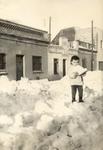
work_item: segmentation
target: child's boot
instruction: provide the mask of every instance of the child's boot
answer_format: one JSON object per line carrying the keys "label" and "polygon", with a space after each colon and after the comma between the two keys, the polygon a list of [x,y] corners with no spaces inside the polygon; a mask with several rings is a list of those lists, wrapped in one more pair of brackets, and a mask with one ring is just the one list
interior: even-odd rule
{"label": "child's boot", "polygon": [[79,102],[85,102],[81,99],[79,99]]}
{"label": "child's boot", "polygon": [[72,99],[72,103],[75,102],[77,101],[74,99]]}

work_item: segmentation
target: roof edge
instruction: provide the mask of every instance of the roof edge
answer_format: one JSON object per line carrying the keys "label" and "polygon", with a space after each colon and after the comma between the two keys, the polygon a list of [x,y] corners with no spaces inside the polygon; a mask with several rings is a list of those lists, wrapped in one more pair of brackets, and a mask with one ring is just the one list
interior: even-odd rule
{"label": "roof edge", "polygon": [[21,28],[24,28],[28,30],[40,32],[48,33],[48,31],[43,30],[35,28],[28,26],[17,23],[4,19],[1,19],[0,17],[0,22],[3,23],[12,25],[17,26]]}

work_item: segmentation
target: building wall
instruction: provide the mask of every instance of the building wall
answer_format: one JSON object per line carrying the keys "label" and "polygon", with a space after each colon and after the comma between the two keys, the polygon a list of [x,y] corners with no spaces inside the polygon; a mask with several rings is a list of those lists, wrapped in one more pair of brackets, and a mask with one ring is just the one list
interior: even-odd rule
{"label": "building wall", "polygon": [[[97,57],[97,61],[98,59],[97,64],[97,68],[98,70],[102,70],[103,72],[103,48],[99,50],[101,51],[99,53],[98,51]],[[101,66],[100,64],[101,62]]]}
{"label": "building wall", "polygon": [[69,28],[68,28],[61,30],[60,31],[55,37],[52,41],[53,44],[58,45],[59,45],[59,41],[60,43],[59,39],[61,37],[62,38],[66,37],[69,41],[74,41],[75,39],[75,28],[73,27]]}
{"label": "building wall", "polygon": [[[102,30],[98,28],[94,27],[93,30],[94,43],[96,46],[95,47],[97,51],[97,52],[96,64],[93,65],[98,67],[95,69],[97,69],[101,68],[99,66],[99,62],[103,62],[103,30]],[[85,28],[83,29],[77,29],[76,32],[76,39],[83,41],[89,42],[90,44],[91,40],[91,28]],[[102,42],[102,48],[101,45],[101,40]],[[95,56],[94,57],[95,59]]]}
{"label": "building wall", "polygon": [[[103,63],[103,31],[101,30],[98,31],[98,45],[97,45],[97,48],[98,48],[98,53],[97,53],[97,69],[100,69],[101,71],[100,62],[102,62]],[[103,65],[102,66],[103,66]],[[103,67],[102,68],[103,68]],[[103,69],[102,69],[103,70]]]}
{"label": "building wall", "polygon": [[[68,70],[69,59],[67,51],[66,51],[62,48],[60,46],[52,45],[54,46],[49,46],[48,53],[48,79],[50,80],[61,79],[59,78],[63,77],[63,60],[64,58],[66,62],[64,63],[66,63],[65,66],[65,72],[66,70],[65,74],[66,72],[65,76],[67,74]],[[58,59],[58,74],[54,74],[54,59]]]}
{"label": "building wall", "polygon": [[65,50],[73,49],[78,50],[78,45],[79,47],[78,42],[79,41],[68,41],[67,37],[60,37],[59,40],[59,46],[63,47]]}
{"label": "building wall", "polygon": [[[89,70],[91,70],[91,52],[79,50],[78,56],[80,57],[80,63],[83,67],[83,62],[81,61],[85,60],[86,62],[86,66],[85,67]],[[95,52],[93,55],[93,59],[95,60],[93,64],[93,70],[96,70],[97,66],[96,61],[97,63],[97,55]]]}
{"label": "building wall", "polygon": [[[63,48],[63,47],[55,45],[51,45],[53,46],[49,46],[48,53],[48,78],[51,80],[59,79],[63,77],[63,59],[67,60],[66,61],[66,67],[65,65],[66,69],[66,74],[64,75],[68,75],[70,64],[70,60],[73,55],[78,55],[78,51],[74,49],[70,49],[68,50]],[[54,75],[54,60],[55,58],[58,59],[58,74],[56,75]]]}
{"label": "building wall", "polygon": [[[60,45],[61,43],[60,47],[61,45],[64,49],[68,50],[68,58],[71,58],[71,56],[76,55],[78,55],[80,58],[80,64],[83,65],[82,61],[85,60],[86,64],[85,68],[86,66],[88,70],[91,70],[91,49],[89,49],[85,47],[79,45],[79,41],[67,41],[69,40],[65,37],[64,39],[64,37],[60,37]],[[94,65],[93,66],[94,68],[92,69],[96,70],[97,65],[96,60],[97,62],[97,54],[95,49],[93,56],[94,60]],[[84,42],[84,44],[90,44],[85,42]],[[68,66],[69,68],[69,63]]]}
{"label": "building wall", "polygon": [[[16,79],[16,55],[24,55],[24,76],[30,79],[36,79],[37,77],[42,78],[46,78],[47,76],[47,45],[42,43],[38,43],[40,44],[34,42],[30,43],[30,41],[25,41],[21,40],[23,41],[14,40],[14,38],[12,39],[8,38],[10,39],[4,39],[6,38],[2,37],[0,39],[0,53],[6,53],[6,69],[7,75],[12,81],[12,79]],[[32,69],[32,56],[42,56],[42,72],[33,72]]]}
{"label": "building wall", "polygon": [[[67,46],[68,47],[69,55],[71,54],[71,56],[76,55],[78,55],[80,58],[80,63],[82,66],[83,63],[82,62],[84,59],[86,63],[85,68],[86,66],[88,70],[91,70],[91,46],[89,49],[89,46],[87,47],[84,46],[85,45],[87,46],[89,44],[89,45],[91,44],[86,42],[84,41],[81,42],[84,44],[83,46],[80,45],[80,41],[79,40],[75,41],[72,41],[65,40],[66,41],[65,44],[66,45],[61,45],[65,50]],[[93,57],[94,61],[93,68],[94,66],[93,70],[96,70],[97,66],[97,52],[95,48],[93,51]],[[62,38],[59,40],[63,40]],[[66,36],[65,39],[67,39]],[[63,43],[62,41],[61,43]]]}
{"label": "building wall", "polygon": [[[80,54],[79,54],[82,60],[85,56],[88,60],[87,62],[88,64],[87,66],[90,71],[90,68],[91,64],[90,66],[91,59],[90,61],[91,56],[91,48],[92,50],[91,41],[92,41],[91,36],[91,27],[87,28],[82,28],[74,27],[74,32],[72,33],[71,31],[73,28],[69,28],[61,30],[59,34],[54,38],[53,42],[55,43],[55,41],[60,41],[56,44],[58,44],[64,48],[65,49],[69,49],[67,50],[72,49],[72,50],[75,49],[77,50],[81,49],[85,51],[84,52],[80,52]],[[94,27],[93,29],[93,33],[94,49],[94,69],[99,69],[100,67],[99,65],[101,61],[103,64],[103,30],[100,29],[96,27]],[[76,43],[73,42],[77,42],[79,41],[87,45],[87,47],[79,45]],[[90,50],[90,52],[86,53],[88,52],[85,53],[86,50]],[[102,48],[101,45],[101,40],[102,42]]]}
{"label": "building wall", "polygon": [[[91,38],[91,28],[75,28],[76,31],[75,34],[76,32],[75,36],[75,40],[78,40],[83,41],[89,43],[91,43],[92,39]],[[96,44],[97,40],[98,32],[99,29],[95,27],[94,26],[93,33],[93,37],[95,46],[97,43]]]}

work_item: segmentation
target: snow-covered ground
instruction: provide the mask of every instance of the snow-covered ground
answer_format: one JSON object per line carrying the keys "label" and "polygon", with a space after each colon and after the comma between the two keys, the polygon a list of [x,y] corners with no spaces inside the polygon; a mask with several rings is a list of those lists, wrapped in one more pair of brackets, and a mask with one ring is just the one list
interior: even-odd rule
{"label": "snow-covered ground", "polygon": [[84,103],[78,103],[78,94],[77,97],[77,102],[72,104],[71,101],[71,89],[69,83],[69,78],[66,76],[60,80],[56,81],[48,81],[47,79],[41,80],[29,80],[26,78],[22,78],[21,81],[15,82],[17,81],[10,81],[4,76],[0,77],[0,150],[103,150],[103,72],[99,71],[92,72],[88,72],[84,79]]}

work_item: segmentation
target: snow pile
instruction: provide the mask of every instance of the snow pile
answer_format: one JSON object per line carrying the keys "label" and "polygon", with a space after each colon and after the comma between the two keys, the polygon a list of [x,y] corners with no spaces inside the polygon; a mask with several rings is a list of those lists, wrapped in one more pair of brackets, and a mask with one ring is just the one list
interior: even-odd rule
{"label": "snow pile", "polygon": [[52,121],[53,119],[54,118],[48,115],[42,115],[38,123],[37,122],[37,127],[35,127],[39,130],[45,130],[43,131],[48,130],[49,125]]}
{"label": "snow pile", "polygon": [[10,94],[15,93],[16,89],[16,81],[9,81],[9,79],[5,76],[1,76],[0,79],[0,93],[6,93]]}
{"label": "snow pile", "polygon": [[38,95],[38,93],[39,93],[42,88],[43,90],[43,83],[45,83],[49,80],[45,79],[40,81],[31,81],[27,79],[29,78],[21,78],[21,80],[16,82],[17,81],[12,80],[11,82],[6,76],[1,76],[0,79],[0,93],[14,94],[17,90],[22,91],[24,93],[29,93],[31,95]]}
{"label": "snow pile", "polygon": [[85,86],[89,87],[89,89],[95,90],[94,91],[99,93],[100,95],[103,91],[103,72],[101,71],[96,71],[92,72],[88,72],[84,79]]}
{"label": "snow pile", "polygon": [[27,79],[22,78],[22,80],[17,82],[15,81],[10,81],[6,78],[2,77],[0,78],[0,82],[3,86],[3,90],[0,86],[0,150],[61,150],[103,150],[103,89],[103,72],[99,71],[95,71],[93,72],[88,72],[84,79],[84,99],[85,103],[71,103],[71,90],[69,82],[69,78],[66,76],[59,81],[54,81],[42,80],[32,81]]}
{"label": "snow pile", "polygon": [[45,80],[45,79],[40,82],[35,80],[36,81],[31,81],[26,78],[22,78],[19,82],[18,80],[16,87],[17,85],[18,90],[24,92],[25,93],[29,93],[31,95],[38,95],[41,89],[43,89],[43,83],[47,82],[47,80]]}
{"label": "snow pile", "polygon": [[13,120],[11,119],[12,118],[6,115],[0,115],[0,127],[8,126],[13,125]]}

